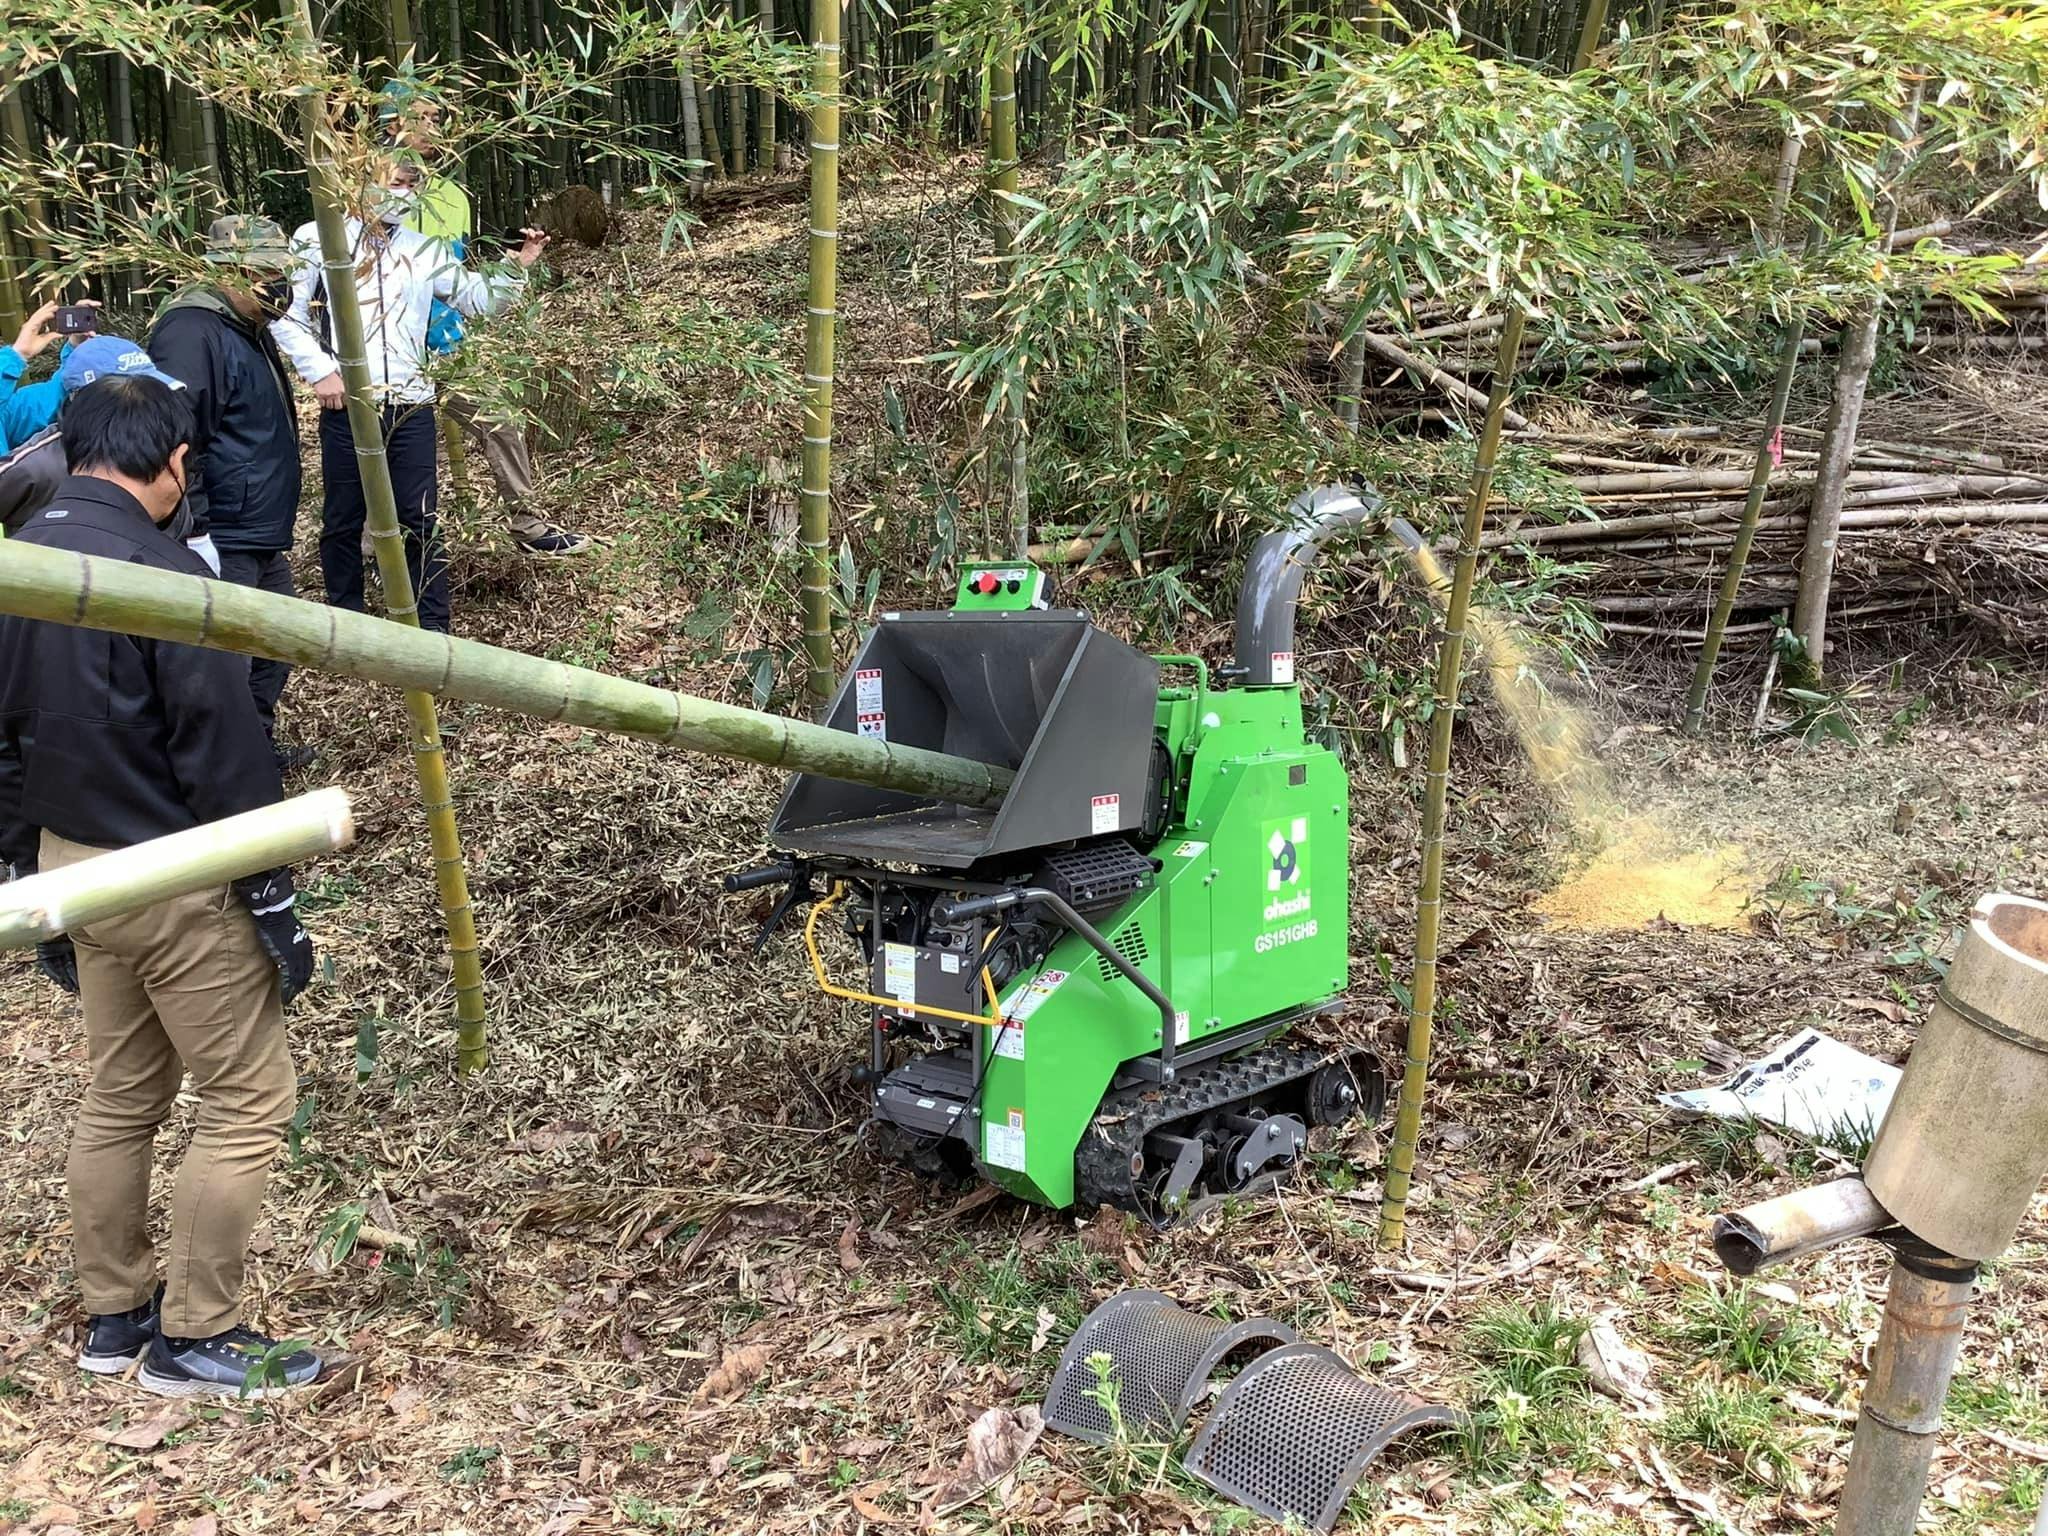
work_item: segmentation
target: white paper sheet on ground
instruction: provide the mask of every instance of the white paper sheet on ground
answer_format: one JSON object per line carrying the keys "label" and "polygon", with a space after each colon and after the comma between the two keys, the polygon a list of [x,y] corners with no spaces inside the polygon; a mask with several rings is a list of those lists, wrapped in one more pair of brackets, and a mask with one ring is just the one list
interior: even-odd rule
{"label": "white paper sheet on ground", "polygon": [[1661,1094],[1661,1104],[1717,1117],[1766,1121],[1817,1139],[1867,1141],[1884,1119],[1901,1074],[1900,1070],[1808,1027],[1744,1068],[1718,1087]]}

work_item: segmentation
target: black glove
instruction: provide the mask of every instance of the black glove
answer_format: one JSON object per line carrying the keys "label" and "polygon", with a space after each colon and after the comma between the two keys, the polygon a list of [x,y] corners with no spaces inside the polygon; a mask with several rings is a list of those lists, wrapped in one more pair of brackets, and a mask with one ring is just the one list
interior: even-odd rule
{"label": "black glove", "polygon": [[313,944],[295,915],[295,888],[289,870],[279,869],[235,881],[232,889],[249,911],[264,949],[278,967],[283,1003],[290,1004],[311,982],[314,966]]}
{"label": "black glove", "polygon": [[36,948],[38,969],[65,992],[75,995],[79,993],[79,981],[75,951],[71,939],[65,935],[39,942]]}

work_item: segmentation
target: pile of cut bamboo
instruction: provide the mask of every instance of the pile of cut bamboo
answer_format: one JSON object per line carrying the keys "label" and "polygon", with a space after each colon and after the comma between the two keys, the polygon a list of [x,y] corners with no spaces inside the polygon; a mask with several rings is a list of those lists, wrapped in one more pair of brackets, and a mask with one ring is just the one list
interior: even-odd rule
{"label": "pile of cut bamboo", "polygon": [[[2018,468],[1998,453],[1871,441],[1860,446],[1850,474],[1832,606],[1834,624],[1852,629],[1968,619],[2021,648],[2048,648],[2048,468]],[[1541,557],[1590,567],[1573,586],[1610,632],[1699,644],[1743,507],[1756,447],[1733,429],[1709,426],[1620,430],[1599,435],[1520,434],[1548,446],[1591,516],[1542,525],[1510,518],[1482,540],[1499,560]],[[1730,629],[1730,643],[1765,640],[1795,602],[1817,451],[1817,432],[1787,426]]]}

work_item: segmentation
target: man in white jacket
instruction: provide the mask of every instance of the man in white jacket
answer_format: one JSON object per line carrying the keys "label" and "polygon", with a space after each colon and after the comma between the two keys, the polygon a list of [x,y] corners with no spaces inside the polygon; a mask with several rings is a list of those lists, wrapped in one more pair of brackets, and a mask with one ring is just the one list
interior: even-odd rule
{"label": "man in white jacket", "polygon": [[[437,526],[437,432],[434,411],[435,387],[424,371],[429,314],[437,298],[469,316],[492,314],[520,292],[548,237],[531,228],[514,258],[517,268],[490,274],[466,270],[444,245],[404,228],[413,205],[418,168],[401,164],[367,198],[367,217],[346,220],[373,398],[377,404],[421,626],[447,633],[451,619],[446,564]],[[362,539],[366,508],[328,305],[317,228],[309,222],[294,234],[291,306],[271,327],[277,344],[319,400],[323,496],[321,562],[329,604],[358,611],[365,609]]]}

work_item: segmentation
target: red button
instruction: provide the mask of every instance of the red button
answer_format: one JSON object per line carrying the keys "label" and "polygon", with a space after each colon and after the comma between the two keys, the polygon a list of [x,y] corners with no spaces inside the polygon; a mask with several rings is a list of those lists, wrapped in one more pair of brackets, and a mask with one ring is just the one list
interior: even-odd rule
{"label": "red button", "polygon": [[976,590],[983,595],[993,594],[999,586],[998,578],[991,572],[983,572],[976,579]]}

